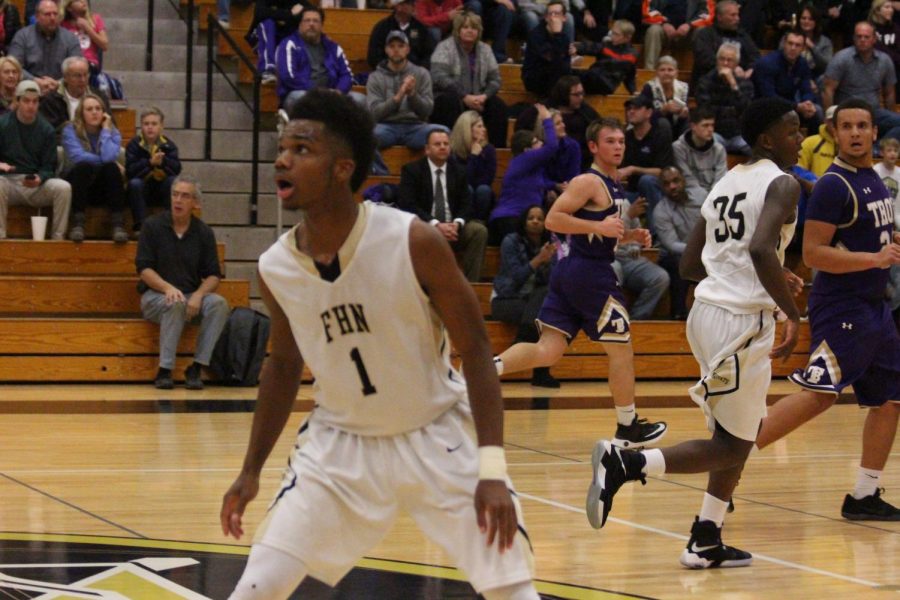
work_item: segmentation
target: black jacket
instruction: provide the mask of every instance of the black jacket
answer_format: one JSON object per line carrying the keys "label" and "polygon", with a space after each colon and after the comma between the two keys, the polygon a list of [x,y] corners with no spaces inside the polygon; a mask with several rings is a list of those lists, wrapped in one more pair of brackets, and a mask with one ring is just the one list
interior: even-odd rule
{"label": "black jacket", "polygon": [[[135,179],[145,179],[150,177],[154,168],[150,163],[151,158],[149,148],[144,141],[142,134],[131,139],[126,148],[126,176],[128,180]],[[159,150],[165,153],[165,157],[160,167],[167,177],[178,175],[182,168],[177,147],[171,140],[162,135],[160,137]]]}
{"label": "black jacket", "polygon": [[[64,95],[64,84],[57,91],[40,98],[39,112],[54,128],[59,136],[64,126],[69,120],[68,103]],[[89,91],[94,94],[100,97],[103,102],[105,111],[109,114],[111,114],[110,104],[107,95],[98,89],[90,86]]]}
{"label": "black jacket", "polygon": [[738,90],[732,90],[730,86],[718,73],[718,69],[714,68],[701,78],[696,88],[696,101],[699,106],[708,106],[712,108],[715,114],[715,131],[727,139],[741,135],[741,116],[750,103],[754,96],[754,87],[751,81],[744,79],[738,79]]}
{"label": "black jacket", "polygon": [[15,5],[9,2],[4,10],[3,31],[3,39],[0,39],[0,56],[5,55],[7,47],[9,46],[16,32],[20,29],[22,25],[18,9]]}
{"label": "black jacket", "polygon": [[[415,214],[424,221],[429,222],[435,218],[433,214],[434,194],[431,173],[427,157],[403,165],[398,193],[398,208]],[[467,182],[465,169],[451,159],[445,166],[445,176],[446,186],[445,195],[450,211],[449,219],[461,219],[467,222],[472,216],[472,203]]]}

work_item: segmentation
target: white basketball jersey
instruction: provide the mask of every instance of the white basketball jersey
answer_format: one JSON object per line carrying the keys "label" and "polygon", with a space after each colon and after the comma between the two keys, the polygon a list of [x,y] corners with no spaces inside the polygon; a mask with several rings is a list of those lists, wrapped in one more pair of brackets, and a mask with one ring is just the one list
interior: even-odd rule
{"label": "white basketball jersey", "polygon": [[[702,206],[701,214],[706,224],[706,240],[702,255],[702,261],[708,276],[696,286],[695,298],[706,303],[722,307],[739,314],[756,312],[764,309],[773,310],[776,305],[759,280],[750,256],[749,247],[763,208],[767,191],[772,181],[786,174],[770,160],[764,159],[748,165],[737,165],[715,184]],[[779,261],[783,264],[785,249],[791,240],[796,223],[796,219],[791,223],[782,226],[777,251]]]}
{"label": "white basketball jersey", "polygon": [[366,220],[359,242],[347,264],[341,264],[341,275],[330,283],[303,266],[311,260],[297,249],[294,228],[285,234],[259,258],[260,275],[287,316],[299,350],[315,377],[316,421],[360,435],[387,436],[421,428],[459,402],[468,402],[463,378],[450,364],[450,340],[414,273],[409,247],[409,230],[415,215],[365,202],[358,217]]}

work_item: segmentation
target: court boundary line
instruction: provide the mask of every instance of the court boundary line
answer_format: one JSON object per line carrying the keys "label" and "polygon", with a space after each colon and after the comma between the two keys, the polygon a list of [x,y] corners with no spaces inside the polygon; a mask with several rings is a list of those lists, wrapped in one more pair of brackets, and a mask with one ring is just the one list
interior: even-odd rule
{"label": "court boundary line", "polygon": [[[759,553],[752,553],[754,558],[777,565],[813,574],[825,576],[874,589],[883,589],[887,585],[808,566]],[[636,529],[683,541],[689,540],[689,536],[672,532],[662,529],[610,516],[607,520]],[[519,497],[578,514],[584,514],[584,509],[574,507],[570,505],[546,498],[517,491]]]}

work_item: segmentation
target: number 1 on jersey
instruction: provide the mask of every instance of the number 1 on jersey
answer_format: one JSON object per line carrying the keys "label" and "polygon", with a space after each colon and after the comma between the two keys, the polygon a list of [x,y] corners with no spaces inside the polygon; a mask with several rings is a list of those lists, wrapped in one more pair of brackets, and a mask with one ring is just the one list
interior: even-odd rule
{"label": "number 1 on jersey", "polygon": [[350,353],[351,358],[355,364],[362,384],[362,391],[363,395],[371,395],[376,393],[377,391],[374,385],[372,384],[364,364],[358,348],[353,348]]}

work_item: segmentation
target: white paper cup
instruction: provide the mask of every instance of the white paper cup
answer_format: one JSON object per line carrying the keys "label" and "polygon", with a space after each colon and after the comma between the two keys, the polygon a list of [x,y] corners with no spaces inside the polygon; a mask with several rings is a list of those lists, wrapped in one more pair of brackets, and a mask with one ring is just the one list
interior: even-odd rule
{"label": "white paper cup", "polygon": [[48,217],[44,216],[31,216],[31,226],[34,240],[44,240],[48,221]]}

